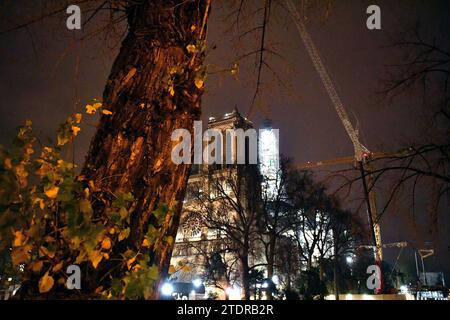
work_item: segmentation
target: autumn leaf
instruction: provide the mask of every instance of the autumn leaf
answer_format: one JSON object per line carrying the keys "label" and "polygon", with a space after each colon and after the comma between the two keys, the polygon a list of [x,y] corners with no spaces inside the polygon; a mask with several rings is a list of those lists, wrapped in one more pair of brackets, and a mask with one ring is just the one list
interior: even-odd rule
{"label": "autumn leaf", "polygon": [[59,263],[53,267],[52,271],[55,273],[62,269],[63,265],[63,261]]}
{"label": "autumn leaf", "polygon": [[45,195],[49,198],[51,199],[55,199],[57,196],[59,191],[59,187],[55,186],[54,186],[50,188],[45,191]]}
{"label": "autumn leaf", "polygon": [[89,254],[89,258],[94,268],[96,269],[98,265],[101,261],[103,257],[102,253],[99,251],[94,250]]}
{"label": "autumn leaf", "polygon": [[135,262],[136,258],[134,257],[133,257],[127,261],[127,267],[129,271],[131,267],[134,262]]}
{"label": "autumn leaf", "polygon": [[96,113],[97,109],[99,109],[102,105],[102,103],[98,102],[92,105],[88,104],[87,106],[86,104],[86,113],[91,114],[92,114]]}
{"label": "autumn leaf", "polygon": [[72,126],[71,128],[74,136],[77,136],[78,134],[81,129],[80,127],[76,126]]}
{"label": "autumn leaf", "polygon": [[119,235],[118,238],[119,241],[121,241],[129,236],[130,232],[130,228],[125,228],[127,229],[122,230]]}
{"label": "autumn leaf", "polygon": [[13,265],[16,266],[22,263],[27,262],[30,258],[31,257],[28,251],[31,247],[26,246],[24,247],[13,248],[13,249],[11,253],[11,257]]}
{"label": "autumn leaf", "polygon": [[75,121],[75,123],[79,124],[80,123],[82,119],[82,114],[80,113],[78,113],[74,115]]}
{"label": "autumn leaf", "polygon": [[15,237],[13,243],[13,247],[17,247],[22,246],[25,240],[25,236],[23,234],[21,230],[17,230],[19,231],[15,231],[14,234]]}
{"label": "autumn leaf", "polygon": [[47,248],[43,246],[42,245],[39,249],[39,252],[41,256],[45,256],[45,255],[49,257],[50,258],[54,258],[55,254],[55,252],[50,250]]}
{"label": "autumn leaf", "polygon": [[195,86],[199,89],[203,88],[204,84],[204,81],[201,79],[196,78],[195,81]]}
{"label": "autumn leaf", "polygon": [[175,239],[171,236],[167,236],[166,239],[166,243],[170,246],[173,244],[174,240]]}
{"label": "autumn leaf", "polygon": [[197,49],[195,45],[191,44],[188,44],[186,48],[189,53],[193,53],[197,52]]}
{"label": "autumn leaf", "polygon": [[4,161],[5,168],[7,169],[11,169],[12,167],[12,160],[10,158],[6,158]]}
{"label": "autumn leaf", "polygon": [[110,238],[106,237],[105,237],[102,242],[101,247],[102,245],[102,249],[109,250],[111,247],[111,242]]}
{"label": "autumn leaf", "polygon": [[38,273],[40,272],[43,266],[43,261],[37,261],[32,264],[31,268],[33,272]]}
{"label": "autumn leaf", "polygon": [[102,113],[105,115],[112,115],[113,114],[110,110],[106,109],[102,109]]}
{"label": "autumn leaf", "polygon": [[86,252],[82,251],[77,257],[75,263],[75,264],[79,264],[84,261],[85,261],[86,255],[87,255]]}
{"label": "autumn leaf", "polygon": [[173,86],[170,86],[169,89],[169,94],[172,96],[174,96],[175,92]]}
{"label": "autumn leaf", "polygon": [[145,247],[149,247],[150,245],[150,243],[148,239],[146,237],[143,241],[142,246]]}
{"label": "autumn leaf", "polygon": [[80,212],[84,214],[91,215],[92,213],[92,207],[90,201],[86,199],[81,199],[79,203],[80,211]]}
{"label": "autumn leaf", "polygon": [[41,293],[45,293],[51,290],[54,284],[54,280],[53,277],[49,276],[48,271],[47,271],[44,276],[40,279],[39,284],[39,292]]}
{"label": "autumn leaf", "polygon": [[196,30],[196,26],[194,25],[192,25],[190,29],[192,33],[193,32]]}
{"label": "autumn leaf", "polygon": [[52,168],[47,162],[43,162],[39,169],[36,172],[37,175],[42,178],[43,177],[48,174],[48,173],[52,171]]}
{"label": "autumn leaf", "polygon": [[123,219],[127,218],[129,213],[127,209],[123,207],[122,206],[119,210],[119,212],[121,219]]}
{"label": "autumn leaf", "polygon": [[25,165],[21,163],[21,164],[16,167],[16,174],[20,183],[21,187],[25,187],[27,185],[27,181],[28,173],[26,170]]}
{"label": "autumn leaf", "polygon": [[39,199],[39,206],[41,210],[44,210],[45,208],[45,203],[43,199]]}

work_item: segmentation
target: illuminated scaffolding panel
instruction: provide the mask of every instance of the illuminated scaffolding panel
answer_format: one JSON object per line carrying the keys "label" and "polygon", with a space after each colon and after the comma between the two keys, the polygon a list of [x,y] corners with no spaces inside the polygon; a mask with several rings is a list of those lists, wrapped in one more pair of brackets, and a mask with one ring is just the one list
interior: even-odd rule
{"label": "illuminated scaffolding panel", "polygon": [[267,128],[261,129],[259,133],[259,166],[263,181],[262,189],[265,197],[269,199],[276,196],[279,184],[280,167],[279,150],[279,130],[268,127]]}

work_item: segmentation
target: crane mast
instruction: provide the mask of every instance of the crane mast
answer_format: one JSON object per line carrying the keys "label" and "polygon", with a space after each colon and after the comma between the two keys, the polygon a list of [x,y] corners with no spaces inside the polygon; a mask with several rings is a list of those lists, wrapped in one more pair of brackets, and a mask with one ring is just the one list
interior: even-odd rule
{"label": "crane mast", "polygon": [[292,0],[285,0],[286,5],[292,16],[295,24],[300,34],[301,38],[326,91],[354,147],[354,158],[359,164],[362,176],[363,184],[366,197],[366,201],[369,223],[371,227],[375,249],[375,258],[377,262],[382,261],[382,247],[380,227],[377,220],[375,195],[371,187],[373,178],[371,175],[367,175],[369,182],[369,188],[366,179],[365,169],[367,165],[367,158],[371,152],[360,142],[358,132],[353,126],[330,76],[325,67],[318,50],[314,43],[305,26],[302,18]]}

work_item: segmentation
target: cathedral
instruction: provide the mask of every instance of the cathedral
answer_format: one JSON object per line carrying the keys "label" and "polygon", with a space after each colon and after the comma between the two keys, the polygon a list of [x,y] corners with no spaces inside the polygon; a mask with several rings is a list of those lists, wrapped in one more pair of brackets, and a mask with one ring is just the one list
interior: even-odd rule
{"label": "cathedral", "polygon": [[[267,135],[267,130],[260,131],[256,141],[249,141],[252,137],[246,136],[244,146],[246,159],[250,158],[252,142],[257,144],[258,164],[231,164],[224,159],[221,163],[193,165],[189,179],[179,227],[172,256],[169,279],[174,288],[172,297],[176,299],[206,299],[211,298],[222,299],[226,298],[239,299],[241,286],[240,269],[235,252],[239,252],[236,243],[228,240],[234,236],[229,230],[241,223],[239,219],[241,215],[255,214],[252,218],[243,220],[255,221],[248,226],[243,226],[248,230],[255,230],[255,234],[249,235],[253,237],[257,232],[258,217],[256,216],[260,202],[260,182],[259,178],[262,172],[267,175],[278,165],[278,136]],[[208,122],[208,129],[220,130],[223,134],[224,146],[235,155],[239,144],[235,141],[231,141],[225,132],[230,129],[234,130],[241,129],[245,132],[255,131],[253,127],[253,123],[244,117],[236,109],[219,119],[211,117]],[[251,250],[248,256],[249,265],[263,264],[262,257]],[[264,141],[259,138],[265,136]]]}

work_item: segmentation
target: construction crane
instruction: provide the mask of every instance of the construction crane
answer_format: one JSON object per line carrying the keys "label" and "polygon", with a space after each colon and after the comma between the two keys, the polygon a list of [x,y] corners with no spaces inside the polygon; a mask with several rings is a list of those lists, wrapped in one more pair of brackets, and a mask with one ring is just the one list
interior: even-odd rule
{"label": "construction crane", "polygon": [[[325,166],[345,164],[354,163],[355,161],[355,156],[349,156],[345,157],[342,157],[324,160],[317,161],[313,161],[303,162],[296,165],[300,169],[308,169],[320,167]],[[366,158],[370,156],[370,160],[386,158],[400,157],[404,157],[410,154],[410,150],[406,149],[396,152],[371,152],[373,153],[362,155]]]}
{"label": "construction crane", "polygon": [[367,187],[372,185],[373,179],[371,175],[366,175],[366,169],[368,165],[368,161],[371,153],[360,141],[358,131],[353,125],[334,85],[332,80],[323,63],[318,50],[315,45],[304,24],[301,16],[292,0],[285,0],[286,6],[292,16],[306,49],[334,107],[354,147],[354,155],[353,159],[358,165],[361,173],[367,208],[368,218],[372,233],[373,241],[375,248],[374,252],[376,262],[382,262],[382,249],[381,234],[376,206],[375,194],[373,188]]}

